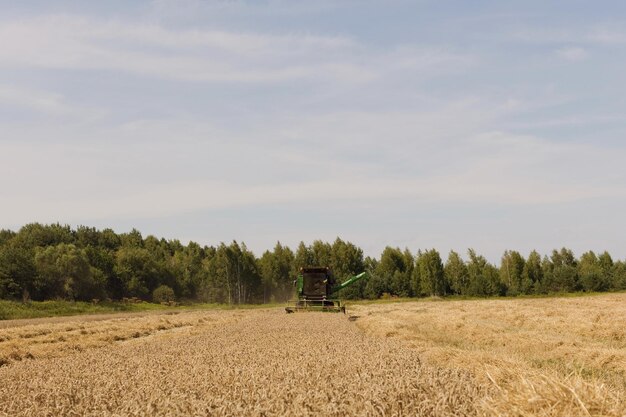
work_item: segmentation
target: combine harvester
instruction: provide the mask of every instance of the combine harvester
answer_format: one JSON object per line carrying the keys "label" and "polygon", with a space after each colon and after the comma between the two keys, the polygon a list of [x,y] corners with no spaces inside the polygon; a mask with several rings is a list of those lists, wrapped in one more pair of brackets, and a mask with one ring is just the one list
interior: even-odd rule
{"label": "combine harvester", "polygon": [[300,273],[295,282],[296,290],[298,298],[293,305],[285,308],[287,313],[292,313],[302,311],[345,312],[345,307],[339,299],[333,297],[340,290],[349,286],[362,279],[367,277],[367,272],[363,272],[355,276],[349,278],[342,283],[336,284],[335,280],[329,268],[325,267],[309,267],[300,269]]}

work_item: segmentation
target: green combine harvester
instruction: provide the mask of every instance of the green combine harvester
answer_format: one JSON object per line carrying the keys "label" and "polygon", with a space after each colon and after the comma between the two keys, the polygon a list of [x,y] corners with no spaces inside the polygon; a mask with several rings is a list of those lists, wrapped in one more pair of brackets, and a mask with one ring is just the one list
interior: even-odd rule
{"label": "green combine harvester", "polygon": [[302,311],[345,312],[345,307],[340,300],[333,297],[338,291],[351,285],[362,279],[367,277],[367,271],[354,276],[337,285],[329,267],[307,267],[299,269],[301,270],[295,282],[296,290],[298,298],[293,305],[285,308],[287,313],[292,313]]}

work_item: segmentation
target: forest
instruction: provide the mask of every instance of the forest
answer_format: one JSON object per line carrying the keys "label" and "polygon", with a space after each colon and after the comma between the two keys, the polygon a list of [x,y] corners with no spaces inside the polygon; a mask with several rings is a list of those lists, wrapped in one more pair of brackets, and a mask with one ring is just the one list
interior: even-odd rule
{"label": "forest", "polygon": [[452,250],[444,260],[436,249],[416,250],[386,247],[378,258],[366,257],[360,247],[338,238],[332,243],[317,240],[308,245],[302,242],[294,250],[279,243],[258,257],[242,243],[235,242],[213,246],[202,246],[191,241],[186,246],[179,241],[147,236],[134,229],[127,233],[117,233],[110,229],[99,230],[94,227],[31,223],[24,226],[18,231],[0,230],[0,299],[27,300],[48,300],[57,299],[81,301],[135,299],[155,302],[167,298],[185,301],[236,304],[283,302],[293,297],[293,281],[301,266],[329,266],[339,281],[366,269],[371,277],[343,290],[340,297],[352,299],[375,299],[383,297],[464,296],[509,296],[571,292],[594,292],[626,290],[626,263],[621,260],[614,261],[609,253],[585,252],[578,259],[570,249],[564,248],[543,256],[534,250],[526,256],[514,250],[504,251],[499,265],[494,265],[471,248],[464,256]]}

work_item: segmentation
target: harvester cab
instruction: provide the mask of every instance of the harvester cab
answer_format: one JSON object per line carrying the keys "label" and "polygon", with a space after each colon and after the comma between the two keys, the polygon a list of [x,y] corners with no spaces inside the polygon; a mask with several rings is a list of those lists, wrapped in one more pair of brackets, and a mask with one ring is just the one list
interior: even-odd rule
{"label": "harvester cab", "polygon": [[318,311],[345,312],[345,307],[340,300],[334,297],[335,293],[367,276],[366,272],[357,275],[349,278],[340,284],[336,284],[336,281],[329,267],[307,267],[300,269],[300,273],[295,281],[296,291],[298,298],[293,305],[285,308],[287,313],[292,313],[298,311]]}

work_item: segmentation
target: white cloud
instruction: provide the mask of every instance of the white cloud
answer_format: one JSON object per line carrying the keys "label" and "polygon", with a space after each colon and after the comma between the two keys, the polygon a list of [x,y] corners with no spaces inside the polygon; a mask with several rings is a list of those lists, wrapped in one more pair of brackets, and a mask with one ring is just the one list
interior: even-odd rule
{"label": "white cloud", "polygon": [[54,114],[66,114],[71,113],[73,109],[65,103],[63,97],[59,94],[36,91],[29,89],[21,89],[14,86],[0,84],[0,104],[21,107],[43,113]]}
{"label": "white cloud", "polygon": [[66,120],[72,120],[72,122],[81,124],[93,122],[104,117],[106,112],[104,110],[71,104],[62,94],[48,91],[44,91],[31,88],[26,88],[5,84],[0,84],[0,106],[4,106],[11,109],[19,109],[39,115]]}
{"label": "white cloud", "polygon": [[574,43],[589,46],[596,44],[613,45],[620,45],[626,43],[626,33],[623,29],[623,24],[618,25],[606,24],[590,24],[583,27],[556,26],[551,28],[541,27],[527,27],[513,31],[510,36],[515,40],[526,42],[544,44],[569,44]]}
{"label": "white cloud", "polygon": [[406,46],[395,48],[390,52],[368,49],[353,39],[345,36],[325,36],[289,33],[274,35],[260,33],[197,29],[174,30],[153,24],[94,19],[69,15],[56,15],[12,21],[0,22],[0,68],[27,67],[50,69],[111,70],[176,80],[208,82],[278,82],[296,80],[332,80],[347,84],[369,81],[390,71],[413,70],[437,72],[451,68],[457,71],[472,63],[470,55],[456,53],[440,48]]}
{"label": "white cloud", "polygon": [[[522,235],[526,244],[567,244],[570,223],[585,231],[603,222],[624,229],[618,208],[626,207],[625,147],[602,133],[621,129],[620,83],[610,79],[621,55],[613,54],[608,62],[601,45],[621,45],[619,28],[542,26],[512,37],[502,26],[477,23],[472,32],[452,16],[443,17],[448,26],[444,37],[438,17],[415,28],[408,18],[386,33],[353,20],[354,12],[338,2],[240,1],[219,2],[158,0],[146,8],[136,8],[118,17],[64,15],[0,19],[0,107],[9,109],[0,126],[0,214],[5,226],[41,221],[149,227],[151,234],[168,227],[173,238],[195,233],[199,240],[217,238],[199,231],[205,221],[221,232],[220,239],[245,238],[252,232],[263,249],[281,236],[299,238],[353,234],[369,247],[402,242],[413,245],[489,245],[498,254]],[[590,65],[576,65],[562,78],[563,65],[554,65],[554,57],[570,61],[589,59],[606,69],[606,79],[589,77]],[[589,201],[607,205],[577,223],[576,215],[561,216],[558,206],[580,216]],[[392,14],[394,4],[370,1],[361,16],[378,17],[379,7]],[[322,195],[324,204],[305,204],[311,218],[299,217],[302,205]],[[253,214],[258,209],[275,218],[260,226]],[[283,214],[296,219],[284,227]]]}
{"label": "white cloud", "polygon": [[[274,146],[268,138],[277,137],[271,122],[251,140],[244,140],[245,132],[225,132],[205,124],[144,122],[92,133],[90,142],[71,141],[71,136],[84,137],[84,131],[62,133],[67,144],[61,146],[54,138],[34,144],[0,141],[0,175],[2,182],[3,219],[13,225],[35,220],[43,221],[88,221],[121,218],[177,216],[194,211],[271,206],[296,206],[312,196],[322,195],[337,208],[362,204],[383,213],[388,205],[418,206],[424,204],[537,206],[568,203],[589,199],[626,197],[626,175],[621,168],[626,152],[624,148],[608,150],[588,144],[557,143],[530,136],[513,135],[502,132],[474,133],[464,137],[454,128],[437,132],[435,126],[451,126],[453,121],[468,126],[456,117],[464,112],[460,108],[457,113],[434,115],[429,128],[427,115],[393,114],[383,116],[359,114],[334,115],[345,125],[345,132],[326,118],[304,123],[305,129],[294,134],[299,139],[291,145]],[[363,158],[348,151],[369,147],[374,153]],[[301,119],[293,121],[292,128],[300,125]],[[19,183],[8,180],[20,177]]]}
{"label": "white cloud", "polygon": [[248,1],[242,0],[152,0],[151,5],[152,12],[160,18],[183,17],[185,18],[219,14],[221,15],[228,14],[262,16],[286,16],[291,17],[323,12],[331,12],[338,7],[351,5],[355,7],[362,6],[365,0],[345,0],[338,2],[331,0],[305,1],[283,0]]}
{"label": "white cloud", "polygon": [[525,27],[511,32],[511,38],[518,41],[533,43],[559,43],[570,42],[578,40],[579,36],[573,33],[567,28],[559,28],[531,27]]}
{"label": "white cloud", "polygon": [[412,70],[427,70],[435,68],[437,72],[458,72],[467,71],[468,67],[476,66],[478,58],[467,53],[454,52],[444,48],[439,48],[432,46],[423,46],[419,47],[412,45],[402,45],[393,48],[390,52],[386,54],[383,60],[390,68]]}
{"label": "white cloud", "polygon": [[13,22],[0,22],[0,67],[32,67],[70,69],[99,69],[123,71],[151,76],[194,81],[222,81],[269,82],[313,78],[339,79],[345,82],[367,79],[373,76],[368,69],[344,58],[352,53],[356,45],[348,38],[304,35],[290,35],[278,36],[262,34],[191,30],[174,31],[153,25],[96,20],[72,16],[49,16]]}
{"label": "white cloud", "polygon": [[557,50],[556,52],[557,56],[563,59],[570,61],[582,61],[588,58],[588,52],[584,49],[580,47],[566,47]]}
{"label": "white cloud", "polygon": [[621,28],[617,29],[612,27],[598,27],[591,31],[588,37],[589,40],[594,42],[606,44],[626,44],[626,33]]}

